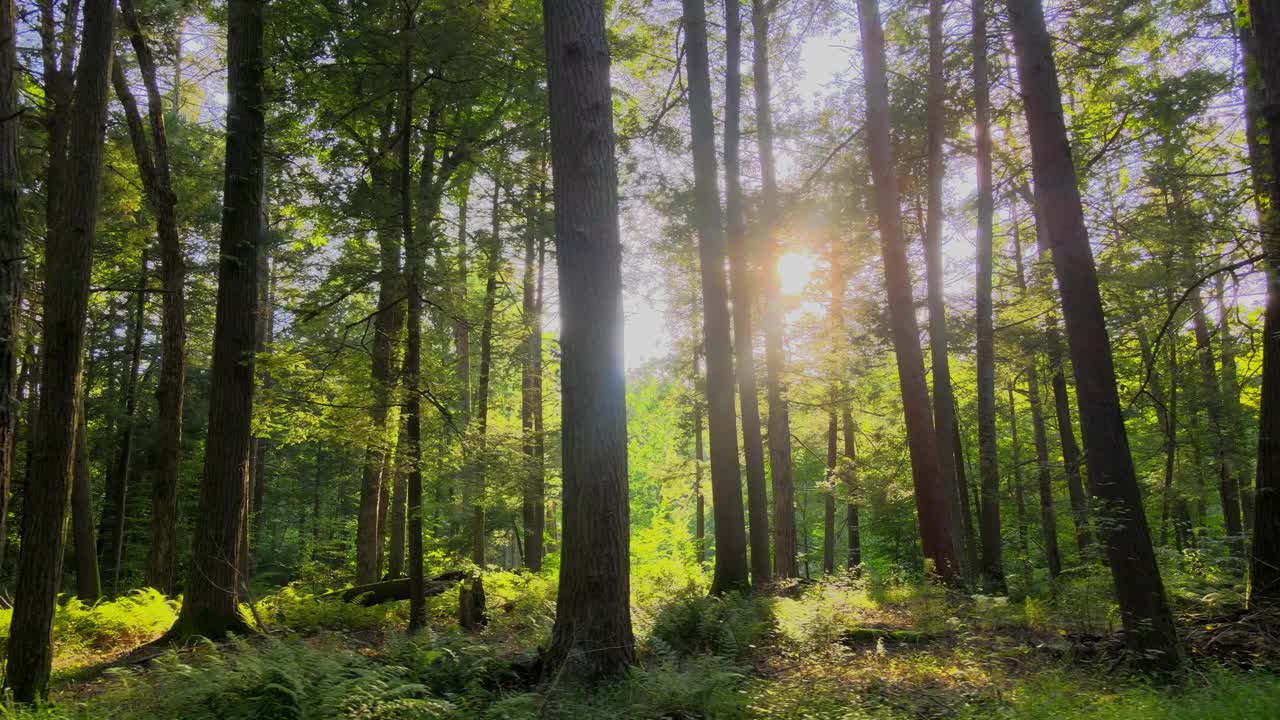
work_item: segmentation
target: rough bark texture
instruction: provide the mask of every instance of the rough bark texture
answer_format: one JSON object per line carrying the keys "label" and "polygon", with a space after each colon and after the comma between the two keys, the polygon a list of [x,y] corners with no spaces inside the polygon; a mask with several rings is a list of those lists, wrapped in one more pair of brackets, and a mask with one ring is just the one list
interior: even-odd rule
{"label": "rough bark texture", "polygon": [[264,195],[263,0],[230,0],[228,7],[228,93],[226,155],[217,303],[210,385],[209,424],[192,561],[181,612],[169,636],[176,639],[196,635],[212,638],[249,629],[238,608],[239,558],[248,486],[248,464],[255,383],[255,357],[258,317],[258,255],[265,241]]}
{"label": "rough bark texture", "polygon": [[53,155],[50,166],[65,165],[65,176],[49,179],[50,217],[56,220],[46,241],[45,286],[62,288],[58,293],[46,293],[42,343],[41,401],[35,423],[29,481],[24,486],[21,551],[19,556],[5,680],[16,702],[29,703],[46,694],[52,659],[51,628],[60,575],[78,408],[78,387],[83,365],[84,336],[101,173],[111,59],[114,0],[87,0],[79,58],[69,110],[65,157]]}
{"label": "rough bark texture", "polygon": [[76,595],[85,603],[91,604],[97,600],[102,592],[92,508],[92,492],[87,443],[87,423],[83,395],[76,430],[71,506],[73,530],[76,584]]}
{"label": "rough bark texture", "polygon": [[16,52],[16,0],[0,0],[0,568],[3,567],[8,531],[9,500],[13,485],[14,456],[20,411],[17,360],[19,353],[19,319],[22,300],[23,270],[23,232],[18,207],[20,180],[18,160],[18,133],[20,122],[19,79]]}
{"label": "rough bark texture", "polygon": [[1250,588],[1249,601],[1252,606],[1280,607],[1280,6],[1266,0],[1249,0],[1249,9],[1263,89],[1264,105],[1262,111],[1270,139],[1269,178],[1270,212],[1264,217],[1264,231],[1268,287],[1264,326],[1264,348],[1258,454],[1255,494],[1255,521],[1250,563]]}
{"label": "rough bark texture", "polygon": [[726,232],[729,258],[735,368],[742,425],[743,455],[746,473],[751,580],[758,585],[770,583],[772,576],[768,504],[759,400],[755,374],[754,341],[751,313],[755,290],[751,283],[751,254],[748,242],[741,185],[740,130],[740,110],[742,91],[741,64],[741,2],[725,2],[725,49],[726,55],[724,133],[725,198]]}
{"label": "rough bark texture", "polygon": [[981,576],[984,589],[989,593],[1005,593],[1000,520],[998,457],[995,412],[994,316],[992,302],[993,244],[992,146],[990,124],[986,0],[974,0],[972,5],[973,31],[973,63],[977,181],[976,361],[977,373],[977,409],[980,481],[983,501],[980,518],[981,538]]}
{"label": "rough bark texture", "polygon": [[712,594],[745,589],[750,586],[746,552],[746,532],[738,461],[737,422],[734,399],[734,372],[725,266],[726,250],[720,207],[706,28],[705,3],[701,0],[683,0],[692,149],[694,164],[694,222],[698,237],[703,309],[703,340],[706,363],[706,388],[711,469],[712,505],[716,549]]}
{"label": "rough bark texture", "polygon": [[596,680],[619,675],[631,664],[634,647],[629,604],[629,519],[627,483],[627,451],[617,179],[604,2],[597,0],[560,0],[545,3],[545,33],[555,205],[555,233],[559,262],[562,369],[563,542],[556,619],[544,665],[549,678],[562,671]]}
{"label": "rough bark texture", "polygon": [[[954,440],[956,423],[954,395],[949,364],[949,339],[947,326],[942,249],[943,209],[942,187],[945,170],[943,151],[945,128],[945,107],[946,81],[944,69],[945,51],[942,26],[944,13],[943,0],[929,0],[929,57],[927,129],[928,160],[927,183],[927,206],[924,238],[926,268],[930,347],[933,381],[933,407],[939,459],[952,515],[953,544],[958,548],[966,548],[962,501],[957,474]],[[966,566],[966,576],[976,569]],[[959,558],[964,559],[966,554],[960,551]]]}
{"label": "rough bark texture", "polygon": [[873,175],[876,208],[895,352],[901,391],[923,551],[941,577],[949,581],[960,580],[961,570],[950,526],[951,514],[940,464],[912,294],[910,275],[901,227],[901,214],[891,133],[883,32],[877,0],[858,0],[863,48],[863,61],[867,100],[866,147]]}
{"label": "rough bark texture", "polygon": [[768,416],[768,439],[773,499],[774,577],[781,579],[795,577],[797,573],[796,556],[795,494],[792,465],[789,413],[783,376],[785,363],[783,319],[777,265],[780,250],[773,230],[778,221],[779,205],[773,147],[773,130],[769,57],[769,17],[773,4],[764,0],[752,0],[754,94],[756,103],[756,125],[761,174],[760,210],[757,222],[760,247],[761,284],[760,290],[764,305],[763,328],[765,337]]}
{"label": "rough bark texture", "polygon": [[1039,220],[1045,224],[1059,286],[1074,370],[1085,443],[1089,450],[1090,486],[1100,502],[1100,531],[1109,560],[1127,644],[1153,668],[1174,669],[1180,664],[1182,654],[1151,545],[1120,406],[1108,334],[1061,104],[1057,73],[1040,0],[1008,0],[1009,18],[1014,37],[1020,85],[1031,143],[1033,173]]}
{"label": "rough bark texture", "polygon": [[1013,469],[1012,487],[1015,501],[1016,518],[1019,548],[1019,560],[1023,569],[1024,584],[1030,588],[1032,581],[1032,572],[1030,560],[1029,537],[1028,525],[1026,515],[1020,441],[1013,384],[1008,386],[1008,394],[1010,429],[1010,439]]}

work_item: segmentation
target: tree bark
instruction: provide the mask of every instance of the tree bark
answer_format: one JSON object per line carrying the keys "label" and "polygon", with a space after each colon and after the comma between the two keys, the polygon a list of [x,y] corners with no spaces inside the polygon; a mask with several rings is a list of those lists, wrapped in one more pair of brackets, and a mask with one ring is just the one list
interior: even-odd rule
{"label": "tree bark", "polygon": [[[384,476],[384,469],[389,467],[395,440],[388,428],[388,416],[395,394],[395,351],[404,322],[403,302],[404,296],[400,257],[401,251],[400,234],[392,227],[385,227],[380,223],[376,236],[379,247],[379,282],[378,305],[374,320],[374,337],[371,362],[373,404],[370,413],[372,440],[366,448],[362,477],[357,533],[357,583],[375,582],[381,573],[383,536],[379,519],[385,514],[381,499],[389,479]],[[375,186],[386,191],[391,185],[390,170],[383,168],[375,176]]]}
{"label": "tree bark", "polygon": [[1222,510],[1226,535],[1233,554],[1242,555],[1244,551],[1240,498],[1230,445],[1229,428],[1224,410],[1225,400],[1216,370],[1211,335],[1201,294],[1197,290],[1192,292],[1190,297],[1196,352],[1200,373],[1202,401],[1208,416],[1213,439],[1217,469],[1219,498]]}
{"label": "tree bark", "polygon": [[19,87],[22,81],[18,71],[16,51],[16,28],[17,10],[15,0],[0,0],[0,35],[7,39],[0,43],[0,574],[2,574],[8,534],[9,499],[13,488],[13,473],[18,424],[21,410],[19,399],[20,389],[17,366],[19,351],[24,262],[23,257],[23,229],[18,208],[21,183],[18,150],[21,105]]}
{"label": "tree bark", "polygon": [[71,506],[76,570],[76,595],[87,604],[92,604],[102,595],[102,587],[94,528],[92,508],[92,490],[87,445],[87,424],[84,398],[87,394],[87,389],[83,393],[76,430]]}
{"label": "tree bark", "polygon": [[[83,367],[86,317],[101,174],[111,58],[114,0],[86,0],[84,27],[66,129],[65,156],[52,155],[51,167],[65,165],[65,175],[49,177],[48,189],[51,224],[46,246],[45,286],[62,290],[46,293],[42,343],[41,401],[35,423],[30,481],[23,487],[22,546],[19,556],[5,680],[16,702],[29,703],[46,696],[52,658],[51,629],[60,574],[79,399],[77,391]],[[63,68],[69,77],[70,48],[64,44]],[[61,141],[53,143],[55,152],[60,152]]]}
{"label": "tree bark", "polygon": [[1100,501],[1100,531],[1108,555],[1127,644],[1153,669],[1172,670],[1181,664],[1182,653],[1154,557],[1121,410],[1106,324],[1062,108],[1056,68],[1040,0],[1008,0],[1009,18],[1016,48],[1018,72],[1031,143],[1036,202],[1050,242],[1067,328],[1085,443],[1089,450],[1090,487]]}
{"label": "tree bark", "polygon": [[749,588],[745,522],[738,460],[737,421],[734,405],[734,374],[728,291],[725,269],[726,250],[720,207],[706,27],[705,4],[702,0],[683,0],[692,149],[694,162],[694,222],[698,237],[703,307],[703,339],[706,362],[706,384],[715,542],[715,565],[711,590],[713,594]]}
{"label": "tree bark", "polygon": [[535,419],[542,403],[542,321],[537,288],[542,274],[542,246],[544,242],[542,217],[544,193],[531,185],[527,197],[523,290],[522,297],[526,336],[522,370],[521,418],[522,426],[522,450],[526,464],[522,498],[522,519],[524,527],[523,564],[534,573],[541,570],[544,552],[543,538],[545,527],[545,477],[543,464],[538,453],[539,431],[535,426]]}
{"label": "tree bark", "polygon": [[981,537],[981,573],[984,590],[993,594],[1006,592],[1002,556],[995,408],[994,319],[992,298],[993,262],[993,234],[992,151],[988,74],[986,0],[973,0],[973,62],[978,211],[977,218],[976,329],[977,404],[980,480],[983,500],[980,519]]}
{"label": "tree bark", "polygon": [[875,190],[876,209],[892,330],[899,377],[924,556],[933,562],[935,571],[947,582],[959,582],[962,574],[951,528],[951,503],[946,494],[936,440],[913,301],[911,282],[902,233],[900,203],[890,129],[890,113],[886,75],[884,39],[877,0],[858,0],[863,47],[863,61],[867,100],[866,147],[871,166]]}
{"label": "tree bark", "polygon": [[772,578],[768,500],[766,487],[763,444],[758,391],[755,374],[754,339],[751,312],[756,291],[751,282],[751,253],[748,244],[741,179],[740,143],[741,139],[740,116],[742,81],[740,68],[742,27],[740,1],[724,2],[726,57],[725,85],[724,144],[726,234],[729,254],[735,368],[742,422],[743,455],[746,473],[751,580],[757,584],[768,584]]}
{"label": "tree bark", "polygon": [[[949,337],[947,327],[942,249],[943,209],[942,187],[945,170],[943,150],[945,130],[945,51],[943,33],[944,0],[930,0],[928,25],[929,43],[929,71],[927,87],[927,149],[928,159],[927,182],[927,207],[925,225],[925,250],[930,347],[933,379],[933,407],[939,459],[947,495],[951,500],[953,543],[956,548],[966,548],[965,522],[956,464],[955,441],[955,402],[949,363]],[[977,568],[964,567],[967,576]],[[967,554],[962,551],[959,556],[963,562]]]}
{"label": "tree bark", "polygon": [[597,680],[619,676],[632,662],[634,646],[629,603],[629,512],[627,498],[627,449],[617,177],[604,3],[597,0],[562,0],[545,5],[545,31],[561,316],[562,384],[563,542],[556,618],[544,665],[544,678],[558,677],[565,672]]}
{"label": "tree bark", "polygon": [[196,635],[217,639],[229,632],[243,632],[249,629],[238,608],[240,545],[248,485],[248,459],[255,388],[255,356],[258,318],[258,256],[265,242],[264,96],[263,0],[230,0],[228,7],[228,91],[226,155],[213,359],[210,375],[209,425],[193,551],[193,561],[180,614],[169,636],[175,639]]}
{"label": "tree bark", "polygon": [[1250,19],[1263,89],[1262,113],[1269,135],[1269,180],[1270,210],[1263,219],[1268,285],[1264,324],[1264,339],[1261,402],[1257,468],[1256,472],[1254,533],[1250,559],[1250,605],[1256,607],[1280,607],[1280,7],[1265,0],[1249,0]]}
{"label": "tree bark", "polygon": [[763,0],[752,0],[754,94],[756,105],[756,128],[761,177],[760,205],[757,233],[760,250],[761,283],[760,292],[764,305],[763,326],[765,338],[768,415],[768,440],[774,509],[773,526],[774,555],[773,575],[780,580],[797,576],[796,554],[795,488],[793,479],[789,413],[783,375],[785,368],[784,328],[778,274],[779,246],[774,232],[779,216],[779,203],[774,154],[769,57],[769,26],[773,3]]}
{"label": "tree bark", "polygon": [[835,542],[836,522],[835,491],[838,462],[838,448],[839,430],[837,413],[834,404],[828,411],[827,450],[826,460],[827,466],[827,477],[830,487],[824,494],[823,572],[829,575],[835,572]]}
{"label": "tree bark", "polygon": [[697,562],[700,566],[705,565],[707,558],[707,551],[705,533],[705,499],[703,489],[704,464],[706,459],[703,432],[703,414],[705,387],[699,374],[699,353],[695,350],[693,367],[694,375],[693,428],[695,440],[695,484],[696,506],[695,537]]}

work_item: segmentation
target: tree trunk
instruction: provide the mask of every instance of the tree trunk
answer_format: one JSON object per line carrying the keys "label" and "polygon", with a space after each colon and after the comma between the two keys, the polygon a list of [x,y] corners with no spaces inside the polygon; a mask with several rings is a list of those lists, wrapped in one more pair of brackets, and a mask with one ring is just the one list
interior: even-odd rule
{"label": "tree trunk", "polygon": [[[496,172],[493,179],[492,227],[486,250],[486,285],[482,311],[482,323],[480,343],[480,361],[476,402],[476,418],[480,449],[480,470],[471,475],[475,485],[466,489],[471,498],[470,550],[471,560],[481,572],[485,569],[487,532],[486,525],[485,498],[488,468],[488,411],[490,396],[494,314],[496,304],[497,282],[501,253],[500,202],[502,187]],[[468,584],[464,584],[460,596],[460,619],[463,629],[474,630],[487,623],[484,591],[481,577],[476,577]]]}
{"label": "tree trunk", "polygon": [[1255,496],[1255,515],[1253,541],[1250,560],[1250,605],[1254,607],[1280,607],[1280,7],[1265,0],[1249,0],[1250,19],[1263,88],[1263,113],[1270,141],[1269,176],[1270,211],[1263,217],[1268,286],[1264,325],[1264,339],[1261,402]]}
{"label": "tree trunk", "polygon": [[741,2],[725,2],[725,44],[726,60],[725,83],[724,144],[726,233],[729,257],[735,367],[742,421],[743,455],[746,473],[751,580],[758,585],[770,583],[772,576],[768,508],[759,400],[755,374],[754,339],[751,312],[756,290],[751,284],[751,254],[748,244],[741,179],[740,141],[741,72]]}
{"label": "tree trunk", "polygon": [[[929,39],[929,57],[927,129],[928,160],[927,183],[927,212],[924,231],[930,347],[932,364],[935,431],[937,437],[938,453],[947,495],[951,500],[953,543],[956,548],[966,548],[962,502],[965,498],[960,494],[954,447],[956,419],[954,409],[955,403],[949,364],[949,337],[947,327],[942,250],[943,208],[942,188],[945,171],[943,148],[945,132],[945,51],[942,27],[944,11],[944,0],[930,0],[928,25]],[[977,568],[965,567],[966,576]],[[964,561],[965,553],[960,552],[960,559]]]}
{"label": "tree trunk", "polygon": [[85,405],[87,387],[83,392],[76,430],[71,506],[76,570],[76,593],[80,600],[92,605],[102,594],[102,588],[95,537],[92,508],[92,493],[87,444],[87,425]]}
{"label": "tree trunk", "polygon": [[760,290],[764,305],[763,327],[765,337],[768,416],[768,440],[774,509],[773,526],[774,555],[773,575],[780,580],[797,576],[796,555],[795,489],[793,480],[789,413],[783,377],[785,366],[784,328],[778,274],[779,247],[774,230],[779,220],[779,204],[774,155],[769,58],[769,17],[774,4],[765,0],[752,0],[754,94],[756,103],[756,128],[761,177],[760,205],[757,234],[762,252],[759,259],[762,281]]}
{"label": "tree trunk", "polygon": [[[99,565],[110,574],[112,595],[119,594],[119,577],[122,564],[129,478],[132,470],[137,421],[137,405],[145,313],[145,293],[137,291],[126,342],[129,348],[130,358],[121,387],[125,401],[123,425],[120,429],[116,459],[107,473],[105,497],[99,525],[98,542]],[[140,289],[146,287],[148,275],[147,258],[144,251],[138,280]],[[119,65],[113,61],[114,72],[119,73]]]}
{"label": "tree trunk", "polygon": [[[388,467],[395,440],[388,429],[388,416],[395,394],[395,350],[404,320],[402,301],[404,297],[400,258],[401,246],[399,234],[391,227],[380,226],[377,235],[380,263],[378,305],[374,318],[374,337],[371,362],[372,392],[373,401],[370,414],[373,439],[366,448],[363,470],[357,528],[357,583],[375,582],[381,573],[382,547],[383,542],[379,518],[385,514],[381,499],[389,479],[384,476],[384,469]],[[375,185],[384,191],[391,186],[390,171],[383,168],[376,176]]]}
{"label": "tree trunk", "polygon": [[[101,174],[113,30],[114,0],[86,0],[84,24],[73,93],[67,117],[66,156],[52,155],[51,167],[65,165],[65,174],[50,177],[47,186],[52,222],[46,244],[45,287],[60,287],[60,292],[46,292],[42,343],[41,401],[35,423],[30,481],[23,487],[22,546],[19,555],[5,679],[15,702],[28,703],[46,695],[52,659],[51,628],[60,576],[78,407],[77,389],[83,365],[85,327]],[[69,74],[69,47],[64,54],[63,69]]]}
{"label": "tree trunk", "polygon": [[1226,274],[1219,273],[1215,277],[1214,295],[1219,311],[1218,337],[1221,348],[1221,386],[1222,390],[1224,423],[1227,429],[1228,451],[1231,462],[1233,482],[1239,496],[1242,519],[1242,539],[1247,539],[1252,533],[1254,495],[1249,465],[1251,460],[1243,446],[1246,430],[1239,398],[1241,391],[1237,375],[1235,340],[1230,327],[1231,314],[1225,286]]}
{"label": "tree trunk", "polygon": [[695,537],[697,561],[700,566],[705,565],[707,552],[705,533],[705,499],[703,491],[703,478],[704,464],[706,460],[703,433],[703,396],[705,389],[698,373],[698,364],[699,353],[695,350],[694,363],[694,414],[693,427],[695,439],[695,484],[696,506]]}
{"label": "tree trunk", "polygon": [[1202,298],[1197,289],[1190,296],[1196,352],[1201,375],[1202,401],[1208,416],[1214,444],[1218,478],[1219,499],[1221,504],[1228,544],[1234,554],[1242,555],[1244,551],[1243,531],[1239,493],[1230,444],[1229,429],[1224,411],[1225,400],[1216,370],[1209,328]]}
{"label": "tree trunk", "polygon": [[1030,558],[1028,525],[1026,515],[1024,485],[1022,470],[1021,449],[1019,438],[1014,391],[1012,384],[1008,388],[1010,431],[1010,440],[1012,448],[1013,480],[1012,480],[1015,502],[1020,561],[1023,569],[1025,592],[1029,593],[1032,585],[1032,574]]}
{"label": "tree trunk", "polygon": [[563,671],[597,680],[618,676],[631,664],[634,646],[629,605],[629,525],[622,305],[617,180],[604,3],[593,0],[566,0],[545,5],[545,33],[560,291],[562,367],[563,543],[556,618],[544,665],[544,678],[559,677]]}
{"label": "tree trunk", "polygon": [[992,297],[993,263],[993,207],[988,69],[987,21],[985,0],[973,0],[973,62],[978,211],[977,220],[976,321],[977,409],[979,454],[979,471],[983,501],[980,519],[981,537],[981,574],[984,591],[993,594],[1006,592],[1003,567],[1000,518],[998,458],[995,413],[994,320]]}
{"label": "tree trunk", "polygon": [[13,473],[18,423],[21,410],[19,395],[21,391],[17,371],[23,280],[23,231],[18,206],[21,184],[18,149],[21,104],[18,90],[22,80],[18,72],[15,41],[17,10],[15,0],[0,0],[0,35],[11,40],[0,44],[0,575],[2,575],[8,532],[9,499],[13,488]]}
{"label": "tree trunk", "polygon": [[228,90],[226,159],[217,302],[210,387],[209,425],[193,551],[193,561],[180,614],[169,636],[176,639],[197,635],[212,638],[249,629],[237,606],[241,582],[238,559],[248,484],[247,468],[255,385],[255,357],[258,318],[258,258],[265,240],[264,102],[263,93],[263,1],[259,0],[230,0],[228,7]]}
{"label": "tree trunk", "polygon": [[[960,500],[961,519],[963,523],[962,529],[965,539],[963,551],[966,566],[975,570],[979,567],[978,546],[975,536],[975,523],[973,511],[970,504],[971,498],[965,454],[958,421],[953,424],[953,435],[954,465],[956,472],[957,490]],[[958,412],[953,403],[952,417],[957,418]]]}
{"label": "tree trunk", "polygon": [[891,322],[900,384],[924,556],[933,562],[935,571],[947,582],[960,582],[961,570],[950,526],[952,505],[946,494],[934,428],[913,301],[910,274],[905,251],[894,157],[890,133],[890,114],[885,64],[884,40],[877,0],[859,0],[867,103],[866,146],[873,174],[877,215]]}
{"label": "tree trunk", "polygon": [[[256,436],[251,439],[251,494],[249,499],[244,549],[247,556],[243,563],[246,577],[250,577],[255,571],[260,549],[265,539],[265,504],[267,475],[266,468],[270,437]],[[274,339],[275,291],[270,248],[264,248],[259,257],[259,325],[256,341],[256,353],[268,352]],[[274,380],[268,371],[259,372],[258,381],[263,391],[268,393],[274,384]]]}
{"label": "tree trunk", "polygon": [[538,453],[539,429],[535,427],[535,416],[539,413],[542,400],[542,324],[537,285],[541,283],[543,234],[542,219],[544,193],[530,185],[529,191],[526,224],[523,289],[523,308],[526,331],[525,349],[522,366],[522,392],[521,399],[522,445],[527,475],[523,486],[522,517],[524,528],[523,564],[533,572],[541,571],[544,552],[543,536],[545,528],[545,477],[543,464]]}
{"label": "tree trunk", "polygon": [[683,0],[692,147],[695,173],[695,196],[694,221],[698,237],[703,307],[703,339],[706,362],[706,388],[711,464],[712,507],[716,548],[712,594],[749,588],[746,548],[746,531],[739,471],[736,417],[734,405],[734,373],[725,264],[726,249],[720,208],[706,28],[705,3],[700,0]]}
{"label": "tree trunk", "polygon": [[[152,501],[151,534],[145,576],[147,584],[167,592],[173,592],[176,557],[177,486],[181,463],[185,366],[185,264],[176,213],[177,196],[173,191],[163,99],[159,90],[157,65],[150,47],[145,38],[133,0],[120,0],[121,16],[135,52],[147,95],[149,136],[145,135],[135,101],[121,72],[116,84],[117,94],[125,108],[130,136],[148,204],[156,220],[162,290],[161,367],[157,391],[158,411],[155,432],[155,462],[152,474]],[[175,83],[175,96],[181,84]]]}
{"label": "tree trunk", "polygon": [[855,433],[852,412],[847,406],[843,411],[843,424],[844,454],[850,464],[850,473],[847,480],[849,497],[847,505],[847,528],[848,536],[847,567],[856,572],[860,572],[862,557],[859,515],[859,507],[856,501],[858,488],[855,468],[856,458]]}
{"label": "tree trunk", "polygon": [[1100,500],[1102,518],[1099,527],[1109,559],[1128,647],[1153,668],[1174,669],[1180,664],[1182,654],[1154,556],[1123,421],[1105,318],[1062,109],[1057,74],[1040,0],[1008,0],[1009,16],[1017,54],[1017,65],[1031,145],[1036,202],[1051,245],[1076,380],[1085,444],[1089,451],[1090,487]]}

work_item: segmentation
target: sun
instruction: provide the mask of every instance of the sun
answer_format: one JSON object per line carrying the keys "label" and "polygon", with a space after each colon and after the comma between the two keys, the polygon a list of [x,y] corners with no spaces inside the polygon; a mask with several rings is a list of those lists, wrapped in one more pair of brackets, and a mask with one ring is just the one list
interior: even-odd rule
{"label": "sun", "polygon": [[801,294],[815,273],[817,263],[817,259],[811,255],[804,253],[787,253],[778,258],[778,270],[781,294],[789,296],[795,296]]}

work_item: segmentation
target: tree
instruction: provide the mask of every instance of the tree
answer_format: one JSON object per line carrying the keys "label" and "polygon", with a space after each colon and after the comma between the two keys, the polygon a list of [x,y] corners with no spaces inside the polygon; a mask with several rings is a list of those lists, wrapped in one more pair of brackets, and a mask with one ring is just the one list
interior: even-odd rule
{"label": "tree", "polygon": [[627,501],[627,453],[617,179],[604,3],[596,0],[552,0],[545,4],[545,34],[555,206],[555,230],[561,303],[563,507],[563,542],[556,618],[545,662],[547,674],[568,666],[573,673],[596,679],[618,676],[631,664],[634,648],[629,602],[629,511]]}
{"label": "tree", "polygon": [[1100,531],[1110,564],[1128,647],[1141,654],[1150,667],[1171,670],[1181,663],[1181,650],[1149,537],[1119,401],[1111,350],[1062,107],[1055,62],[1040,0],[1008,0],[1009,20],[1016,50],[1019,81],[1030,139],[1038,221],[1048,236],[1060,292],[1074,371],[1085,444],[1089,449],[1090,483],[1100,502]]}
{"label": "tree", "polygon": [[1002,560],[996,430],[994,324],[992,297],[993,263],[993,225],[992,152],[988,74],[986,0],[973,0],[973,62],[978,210],[977,226],[976,319],[977,330],[976,351],[978,398],[977,406],[980,474],[982,498],[980,519],[981,537],[981,573],[984,589],[989,593],[1004,593],[1006,589]]}
{"label": "tree", "polygon": [[712,592],[716,594],[749,587],[746,553],[746,533],[739,474],[736,417],[734,409],[734,375],[727,282],[725,276],[725,245],[717,180],[714,125],[706,33],[705,3],[700,0],[683,0],[692,148],[695,166],[695,194],[694,221],[697,230],[701,273],[708,418],[711,464],[712,508],[715,524],[716,553]]}
{"label": "tree", "polygon": [[76,595],[81,601],[91,604],[97,600],[102,592],[101,582],[92,513],[92,492],[87,445],[87,412],[82,401],[76,428],[71,505],[74,545],[76,584]]}
{"label": "tree", "polygon": [[[163,98],[159,88],[157,62],[145,35],[133,0],[120,0],[121,17],[135,53],[147,96],[147,122],[145,130],[132,93],[124,79],[122,70],[112,73],[116,92],[125,110],[127,124],[147,203],[155,218],[160,259],[161,297],[161,365],[156,393],[158,404],[152,485],[151,541],[149,545],[145,576],[148,585],[169,592],[173,591],[177,543],[177,500],[182,444],[186,359],[185,281],[186,273],[183,248],[176,215],[177,196],[174,191]],[[182,85],[174,82],[175,118]]]}
{"label": "tree", "polygon": [[[48,287],[59,286],[62,291],[46,293],[42,341],[41,398],[32,437],[34,449],[23,499],[22,535],[9,640],[5,682],[18,703],[30,703],[46,695],[52,659],[51,629],[64,545],[64,530],[80,398],[78,389],[84,361],[85,327],[98,206],[113,34],[114,0],[86,0],[80,50],[65,128],[66,136],[51,148],[50,167],[65,166],[50,174],[48,189],[49,217],[54,220],[46,242],[45,280]],[[71,71],[65,62],[61,70],[69,79]]]}
{"label": "tree", "polygon": [[264,151],[265,134],[263,76],[263,0],[230,0],[228,7],[228,89],[226,151],[217,302],[210,381],[209,426],[200,489],[200,512],[196,522],[192,565],[180,614],[168,637],[176,640],[196,635],[212,638],[250,630],[237,605],[241,587],[239,555],[248,491],[248,466],[254,393],[258,314],[258,254],[262,252],[266,233]]}
{"label": "tree", "polygon": [[758,392],[755,374],[754,340],[751,310],[755,289],[751,283],[751,267],[741,182],[740,119],[742,89],[741,64],[741,3],[737,0],[727,0],[724,4],[725,20],[725,99],[724,124],[725,209],[732,306],[734,359],[742,423],[743,455],[747,482],[749,547],[752,580],[758,585],[770,583],[772,574],[767,492],[765,482],[764,455]]}
{"label": "tree", "polygon": [[522,452],[527,466],[522,495],[522,518],[524,527],[523,564],[535,573],[541,570],[544,553],[545,509],[545,470],[541,447],[542,441],[539,417],[542,413],[543,354],[541,293],[545,252],[542,215],[545,197],[545,180],[539,188],[531,182],[526,191],[526,225],[524,235],[524,271],[522,287],[522,311],[526,335],[522,360],[521,397]]}
{"label": "tree", "polygon": [[957,476],[955,444],[956,421],[954,392],[951,379],[942,256],[944,151],[945,117],[944,97],[946,92],[945,55],[943,32],[944,0],[930,0],[928,21],[929,55],[927,130],[927,213],[924,236],[930,345],[933,380],[934,417],[939,459],[952,515],[951,528],[954,533],[953,544],[968,551],[964,529],[966,516]]}
{"label": "tree", "polygon": [[909,448],[919,524],[925,557],[932,560],[939,576],[949,581],[960,580],[960,567],[951,526],[951,505],[945,491],[914,309],[910,276],[905,251],[894,156],[890,136],[889,100],[885,64],[884,37],[877,0],[858,0],[863,52],[864,81],[866,86],[867,116],[864,136],[874,184],[876,212],[888,299],[888,304]]}
{"label": "tree", "polygon": [[[23,231],[18,206],[21,179],[18,158],[20,103],[16,42],[0,43],[0,258],[4,258],[0,265],[0,566],[3,562],[8,532],[9,500],[13,484],[14,460],[20,411],[17,361],[19,354],[19,326],[23,284]],[[0,0],[0,35],[15,39],[17,11],[15,0]]]}
{"label": "tree", "polygon": [[1262,82],[1264,99],[1263,110],[1269,137],[1269,211],[1264,217],[1264,247],[1266,254],[1267,299],[1265,312],[1262,384],[1253,541],[1250,559],[1250,606],[1280,607],[1280,118],[1276,112],[1280,104],[1280,8],[1263,0],[1249,0],[1250,20]]}
{"label": "tree", "polygon": [[852,570],[860,571],[862,560],[861,535],[859,508],[857,501],[857,480],[855,466],[857,460],[855,438],[855,430],[852,412],[847,406],[842,412],[844,456],[850,465],[850,475],[848,479],[848,486],[849,499],[846,510],[846,518],[848,538],[847,559],[847,567]]}
{"label": "tree", "polygon": [[779,205],[774,156],[769,57],[769,35],[770,17],[774,4],[765,0],[752,0],[754,94],[756,103],[756,127],[761,176],[760,207],[757,231],[761,253],[759,260],[762,270],[761,294],[764,306],[763,327],[765,336],[768,415],[768,439],[774,508],[773,529],[774,551],[774,577],[781,579],[797,576],[796,556],[795,495],[792,465],[789,411],[782,377],[785,367],[783,319],[777,266],[779,253],[775,231],[779,215]]}

